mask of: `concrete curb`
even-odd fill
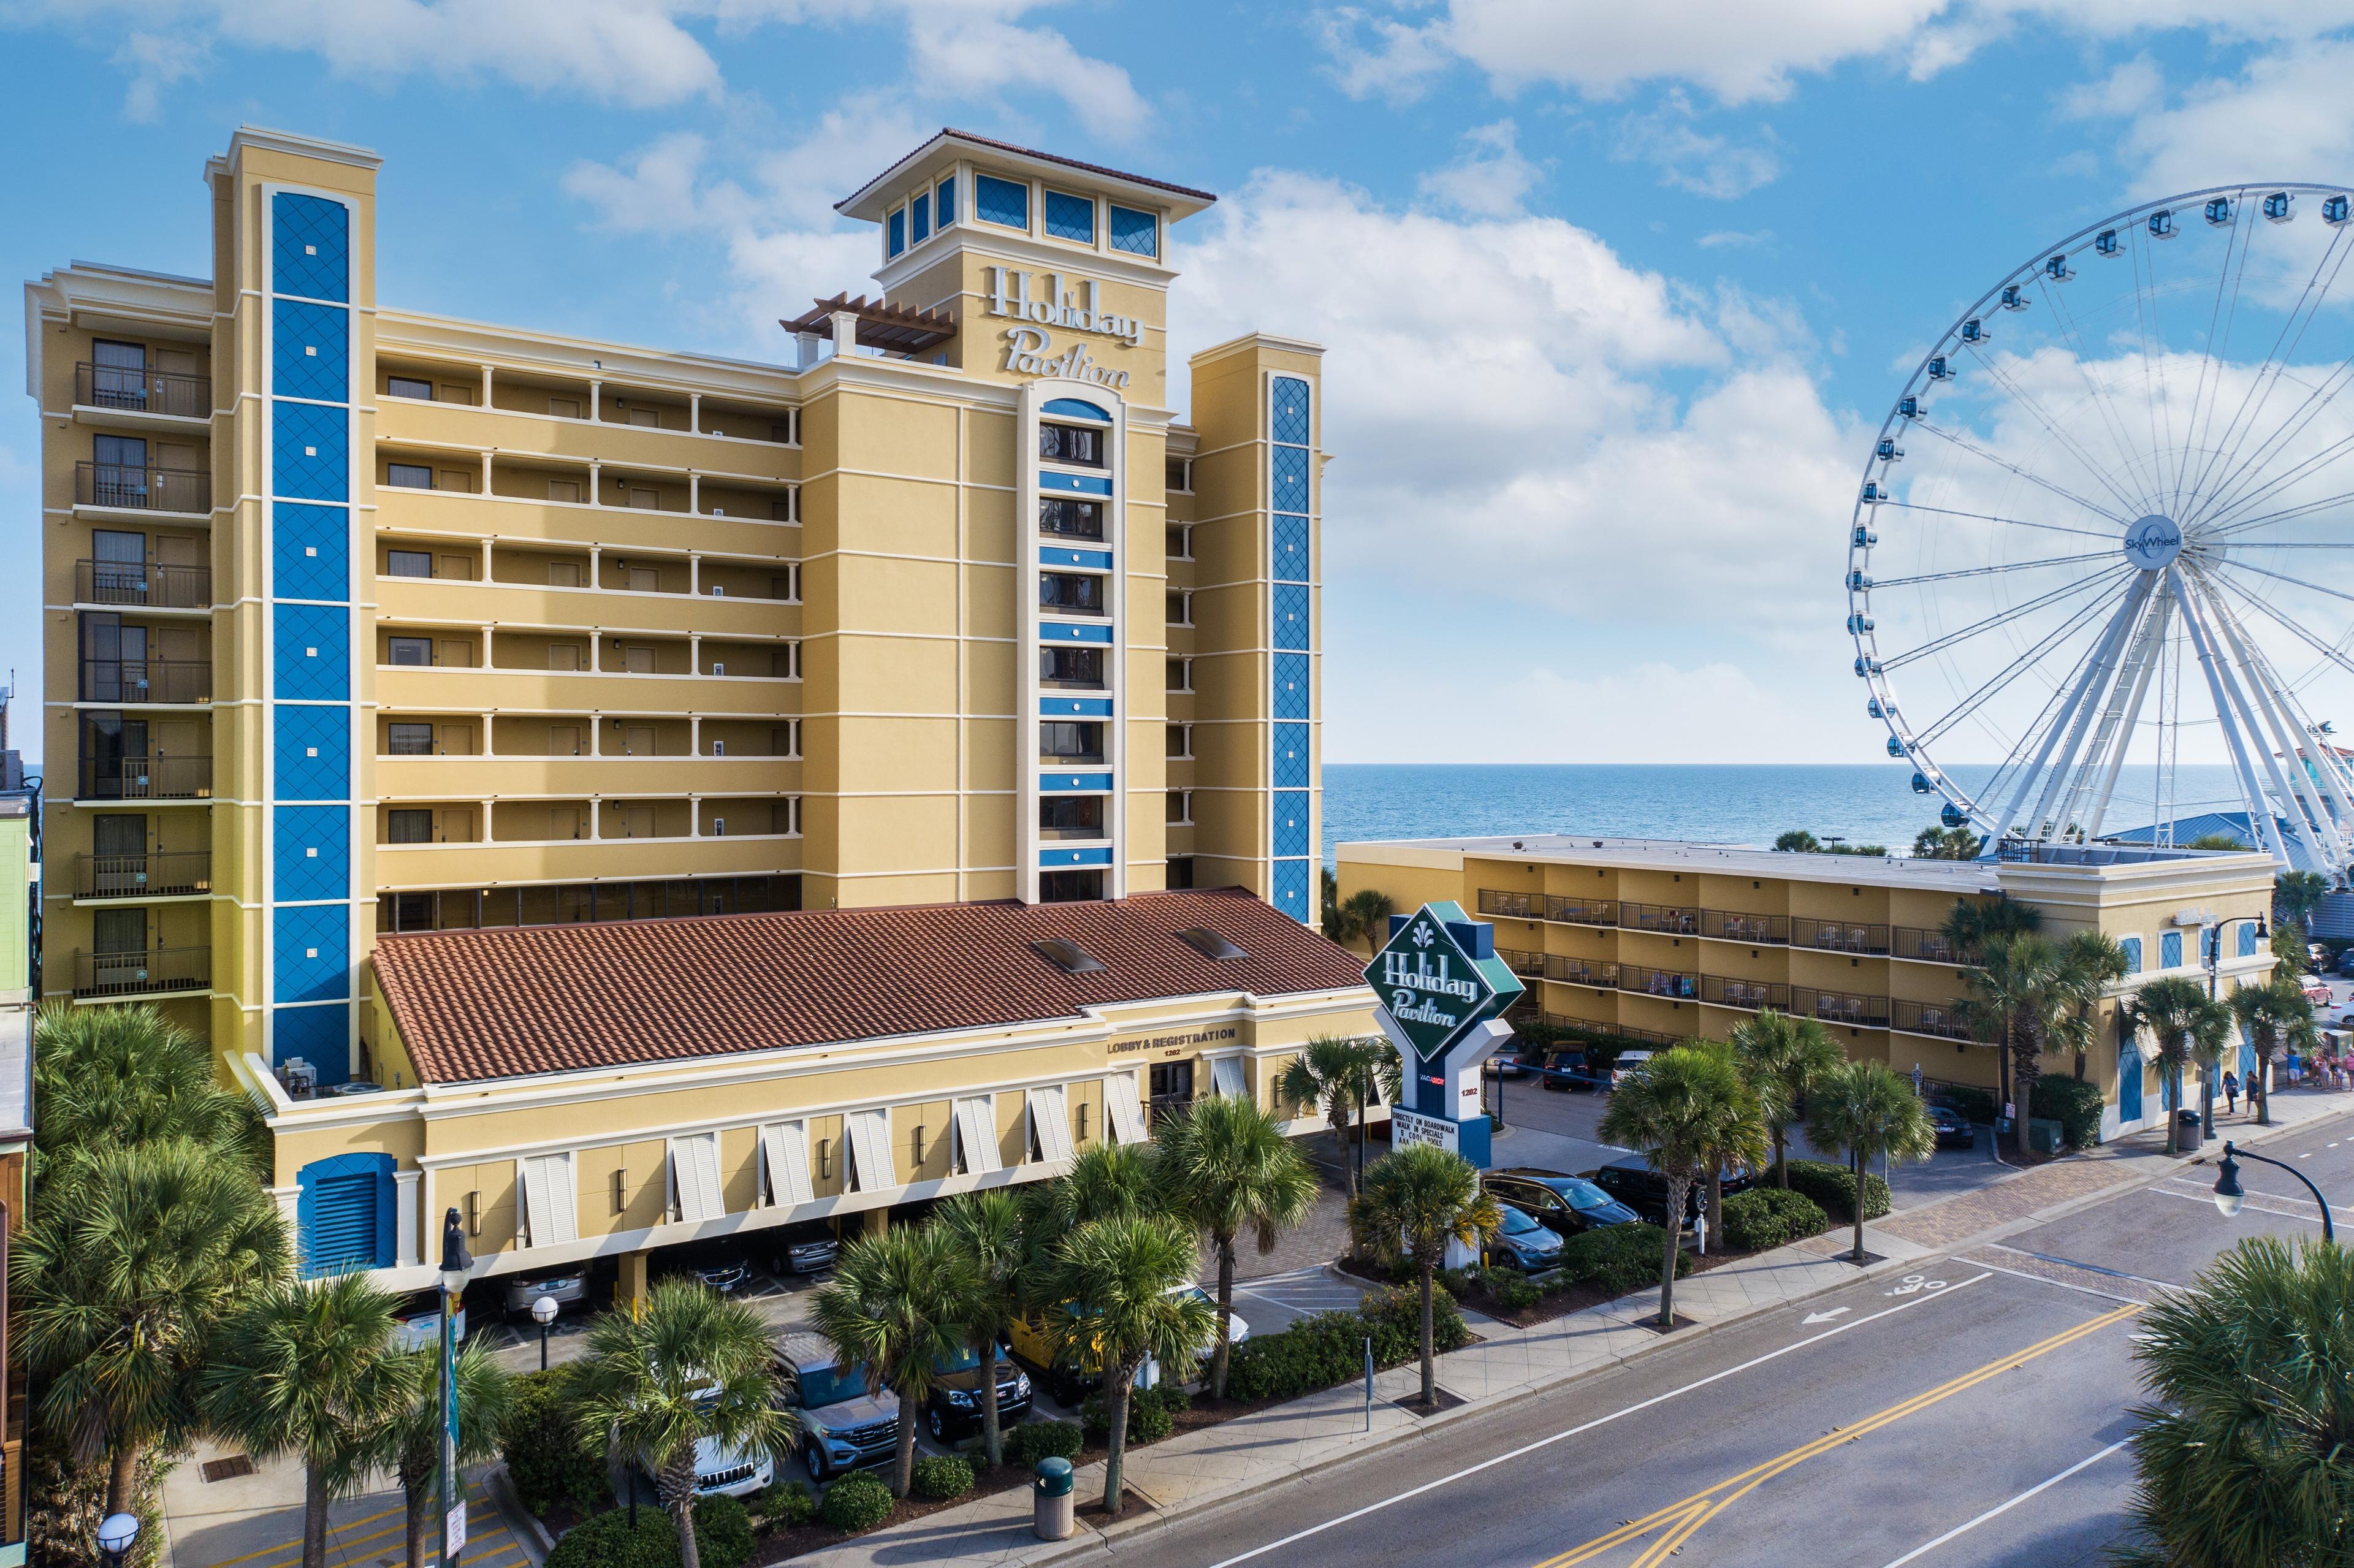
[[[515,1536],[532,1564],[540,1563],[554,1548],[555,1541],[539,1520],[524,1507],[514,1490],[504,1461],[485,1471],[482,1479],[511,1533]]]

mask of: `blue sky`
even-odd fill
[[[1838,577],[1864,450],[1914,355],[1985,287],[2048,241],[2138,197],[2228,181],[2354,176],[2354,5],[2274,0],[1481,0],[1319,8],[1224,5],[1037,5],[1013,0],[0,0],[12,163],[0,253],[20,280],[76,257],[194,274],[207,267],[202,162],[246,122],[367,144],[383,153],[379,297],[405,308],[760,358],[783,355],[776,318],[866,278],[873,246],[829,204],[944,123],[1217,190],[1221,204],[1174,232],[1179,353],[1251,326],[1327,343],[1327,757],[1339,761],[1874,760],[1882,750],[1850,674]],[[18,561],[36,549],[35,409],[19,398],[0,418],[0,491]],[[39,656],[32,574],[0,586],[0,662],[30,682]],[[21,313],[9,313],[0,348],[21,364]]]

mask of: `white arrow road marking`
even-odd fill
[[[1847,1307],[1840,1307],[1826,1311],[1814,1313],[1810,1313],[1802,1319],[1802,1325],[1810,1325],[1831,1320],[1851,1310]]]

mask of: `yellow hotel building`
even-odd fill
[[[1780,852],[1703,842],[1543,835],[1343,843],[1336,848],[1341,896],[1377,888],[1403,908],[1450,898],[1494,923],[1497,951],[1527,983],[1525,1012],[1547,1022],[1607,1031],[1653,1044],[1724,1037],[1762,1007],[1821,1020],[1853,1058],[1992,1090],[1999,1084],[1999,1052],[1976,1041],[1954,1008],[1968,993],[1967,972],[1939,932],[1956,903],[2009,898],[2036,910],[2048,937],[2097,929],[2119,942],[2133,970],[2098,1004],[2099,1046],[2086,1054],[2081,1075],[2103,1089],[2105,1138],[2163,1123],[2165,1086],[2121,1011],[2145,981],[2171,975],[2212,982],[2221,995],[2267,976],[2274,960],[2259,930],[2270,909],[2276,866],[2268,853],[2034,844],[2013,847],[1993,863]],[[2045,1074],[2077,1075],[2074,1054],[2054,1050],[2041,1064]],[[2244,1045],[2236,1068],[2244,1077],[2255,1064]]]
[[[1163,909],[1153,929],[1241,933],[1246,907],[1289,916],[1286,937],[1254,938],[1303,978],[1174,1000],[1119,975],[1103,997],[1148,1011],[1151,1039],[1227,1029],[1249,1071],[1201,1059],[1197,1092],[1263,1092],[1260,1055],[1324,1030],[1368,1033],[1367,998],[1304,927],[1316,901],[1320,348],[1253,334],[1192,356],[1189,423],[1173,418],[1165,348],[1172,228],[1215,199],[1207,193],[944,130],[839,204],[875,228],[877,291],[786,313],[774,364],[652,350],[419,313],[376,299],[375,261],[381,210],[369,151],[247,127],[204,170],[214,220],[209,279],[75,263],[27,284],[28,388],[42,416],[48,881],[43,995],[79,1003],[148,1000],[205,1034],[279,1128],[281,1193],[347,1218],[365,1183],[369,1245],[344,1256],[413,1271],[431,1214],[511,1191],[479,1172],[563,1135],[666,1149],[671,1102],[633,1086],[595,1117],[578,1111],[691,1021],[640,1015],[631,1044],[520,1091],[530,1113],[470,1142],[429,1112],[457,1084],[380,973],[381,940],[456,943],[470,973],[542,963],[556,935],[727,914],[815,933],[866,909],[1008,901],[1044,920],[1008,951],[1055,938],[1059,908]],[[854,1109],[900,1116],[891,1094],[993,1084],[1002,1033],[951,1031],[856,1082]],[[799,1071],[727,1096],[723,1153],[813,1092]],[[856,1190],[851,1209],[885,1204],[929,1160],[943,1123],[911,1112],[905,1170]],[[730,938],[663,949],[715,987],[742,979]],[[1110,1022],[1054,1080],[1106,1071]],[[653,1233],[634,1224],[598,1228],[595,1251],[627,1251]],[[1245,889],[1183,910],[1147,895],[1191,887]],[[801,1048],[799,1028],[732,1049]],[[1132,1098],[1177,1096],[1139,1067]],[[652,1180],[681,1213],[673,1159]],[[857,1025],[907,1035],[900,1014]]]

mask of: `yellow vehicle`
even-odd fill
[[[1044,1319],[1026,1316],[1014,1319],[1009,1336],[1013,1357],[1059,1405],[1075,1410],[1085,1397],[1101,1387],[1103,1377],[1100,1358],[1091,1353],[1077,1358],[1077,1365],[1056,1364],[1053,1343]],[[1138,1388],[1151,1388],[1161,1380],[1158,1361],[1149,1361],[1139,1371],[1134,1383]],[[1238,1345],[1249,1338],[1250,1327],[1238,1313],[1229,1319],[1228,1342]],[[1199,1284],[1173,1286],[1168,1295],[1193,1294],[1214,1306],[1214,1300]]]

